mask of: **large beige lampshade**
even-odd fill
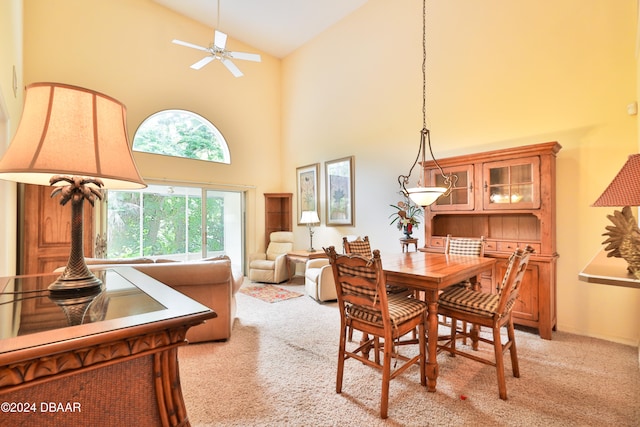
[[[109,96],[87,89],[59,83],[36,83],[27,86],[23,111],[17,132],[0,163],[0,179],[33,184],[48,185],[53,175],[81,176],[87,178],[101,178],[105,188],[129,189],[146,187],[133,160],[126,130],[126,106]]]

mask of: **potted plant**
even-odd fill
[[[391,204],[390,206],[397,210],[388,217],[392,219],[390,225],[396,224],[397,229],[404,233],[405,238],[410,238],[414,227],[417,227],[420,223],[419,219],[423,214],[422,209],[416,205],[406,196],[404,201],[400,201],[395,205]]]

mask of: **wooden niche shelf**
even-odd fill
[[[543,339],[551,339],[556,325],[556,266],[558,255],[556,251],[556,172],[555,159],[561,147],[557,142],[544,143],[447,158],[438,160],[446,174],[453,173],[458,179],[449,195],[442,197],[425,211],[425,245],[421,250],[433,252],[442,252],[447,234],[457,237],[486,237],[485,255],[498,259],[493,277],[489,280],[482,279],[483,290],[496,293],[496,286],[504,274],[509,256],[518,247],[532,246],[535,250],[528,268],[520,295],[513,312],[514,323],[535,328]],[[424,181],[431,185],[444,186],[443,179],[435,163],[431,160],[423,165]]]
[[[268,245],[270,240],[270,234],[275,231],[292,231],[292,193],[264,193],[265,201],[265,249]]]

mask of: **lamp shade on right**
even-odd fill
[[[597,207],[613,207],[636,206],[640,206],[640,154],[634,154],[629,156],[627,161],[610,184],[595,202],[590,206]]]

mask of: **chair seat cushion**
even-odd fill
[[[497,308],[499,298],[499,294],[492,294],[485,292],[475,291],[463,286],[453,286],[446,289],[439,297],[439,306],[455,310],[467,312],[489,317],[493,316]]]
[[[408,320],[425,313],[427,309],[426,303],[415,299],[400,296],[394,297],[389,296],[388,301],[389,313],[392,324],[397,326]],[[348,307],[348,315],[361,321],[382,327],[382,315],[381,311],[369,306],[352,305]]]

